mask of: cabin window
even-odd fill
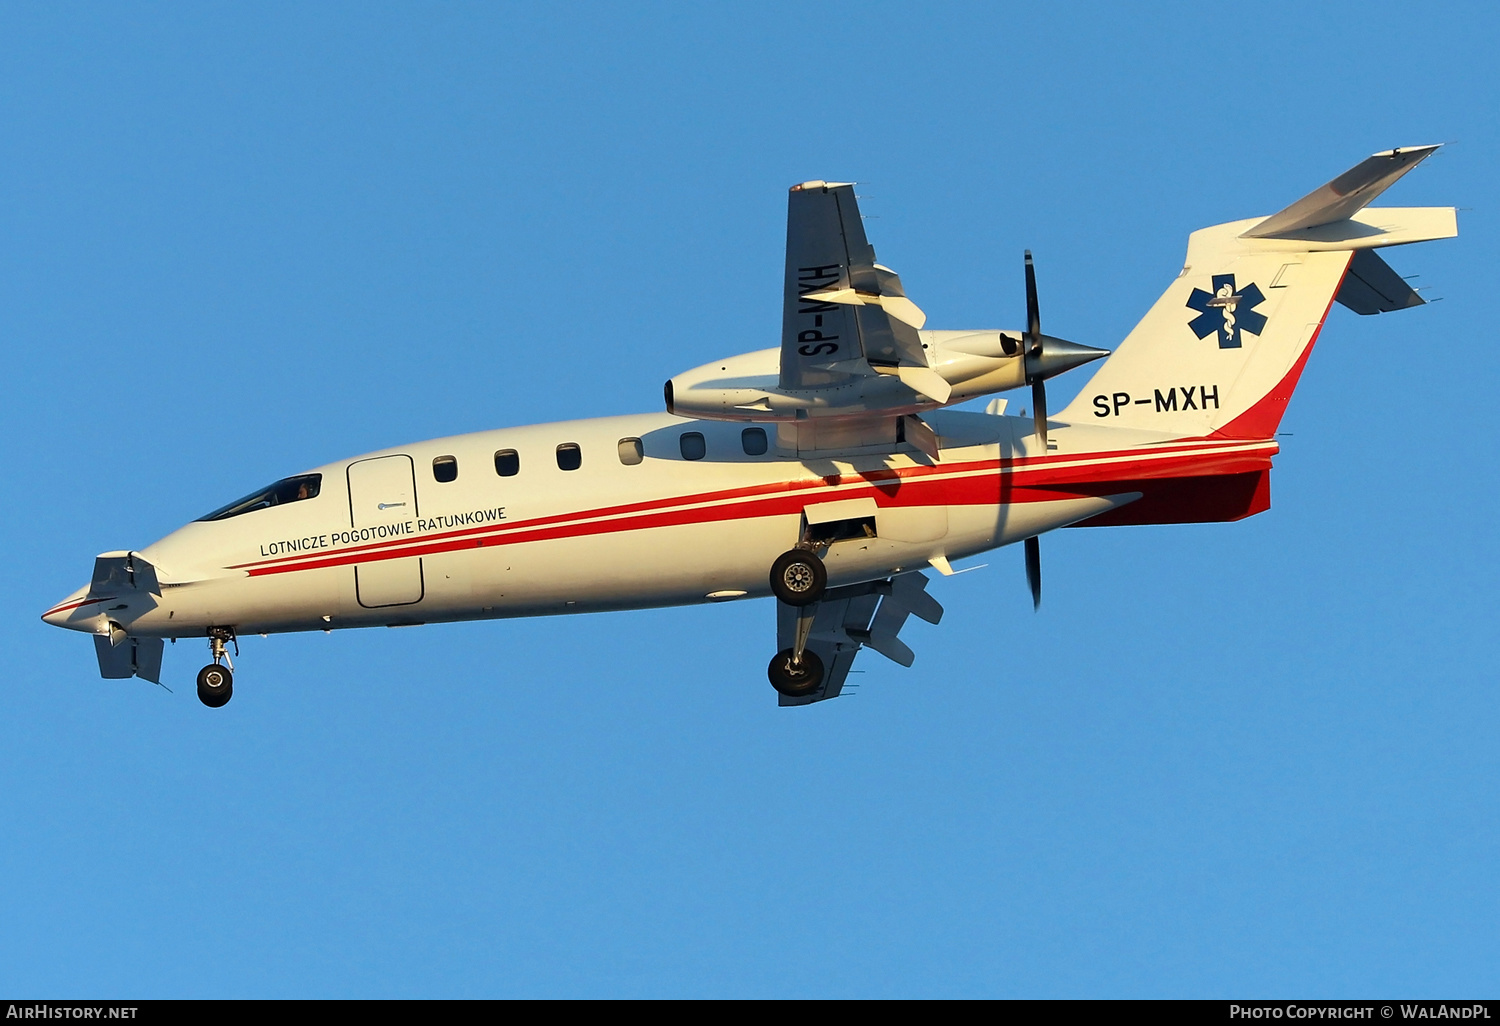
[[[743,452],[748,455],[757,456],[765,454],[768,449],[768,438],[765,430],[759,427],[745,428],[741,434]]]
[[[682,457],[687,460],[700,460],[706,455],[706,443],[704,435],[699,432],[686,432],[680,438],[680,449]]]
[[[436,481],[440,483],[448,483],[456,480],[458,473],[458,464],[455,456],[448,455],[436,457],[433,461],[433,474]]]
[[[560,470],[569,471],[577,470],[581,465],[581,447],[576,443],[569,442],[558,445],[556,452],[557,464]]]
[[[620,461],[623,465],[632,466],[642,463],[644,455],[642,439],[635,437],[627,437],[619,440],[618,447],[618,453]]]
[[[199,521],[210,521],[223,520],[246,513],[278,505],[317,497],[320,491],[321,474],[308,474],[284,479],[200,517]]]
[[[519,471],[520,464],[518,453],[515,449],[501,449],[494,454],[494,460],[496,472],[501,477],[515,476]]]

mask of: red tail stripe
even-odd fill
[[[1275,434],[1319,335],[1351,265],[1353,257],[1352,252],[1342,275],[1310,339],[1291,367],[1279,382],[1264,396],[1230,422],[1211,433],[1211,438],[1233,439],[1268,438]]]

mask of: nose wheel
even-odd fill
[[[203,704],[211,708],[219,708],[226,704],[232,696],[232,672],[225,667],[215,664],[211,664],[201,669],[197,676],[197,684],[198,696]]]
[[[233,680],[232,663],[226,650],[226,643],[233,643],[238,655],[237,640],[231,628],[212,628],[209,632],[209,643],[213,662],[200,670],[197,676],[198,697],[203,704],[211,708],[219,708],[228,703],[232,696],[232,684]]]

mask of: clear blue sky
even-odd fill
[[[0,992],[43,996],[966,995],[1495,995],[1500,975],[1500,704],[1496,684],[1496,338],[1497,15],[1485,4],[890,5],[109,4],[7,4],[0,12],[0,303],[8,400],[1,408],[9,585],[0,596]],[[1018,550],[995,552],[987,569],[933,585],[948,617],[907,628],[918,661],[907,671],[866,652],[856,696],[804,710],[778,710],[763,672],[775,635],[770,601],[644,613],[248,639],[230,707],[206,711],[192,692],[200,645],[168,648],[168,692],[140,681],[100,681],[88,640],[40,624],[39,612],[87,578],[95,552],[143,545],[268,479],[391,444],[489,427],[658,408],[663,379],[711,358],[775,344],[787,184],[813,177],[860,181],[870,237],[938,328],[1020,323],[1022,249],[1036,252],[1047,329],[1088,344],[1114,346],[1176,274],[1191,229],[1276,210],[1379,148],[1457,139],[1388,194],[1387,203],[1461,205],[1461,238],[1394,252],[1390,261],[1445,302],[1373,319],[1335,308],[1286,419],[1269,512],[1240,524],[1060,532],[1044,540],[1046,603],[1032,614]],[[1087,378],[1063,378],[1055,405]]]

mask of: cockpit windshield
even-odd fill
[[[316,497],[320,492],[321,474],[308,474],[284,479],[224,506],[198,519],[202,521],[219,521],[264,508]]]

